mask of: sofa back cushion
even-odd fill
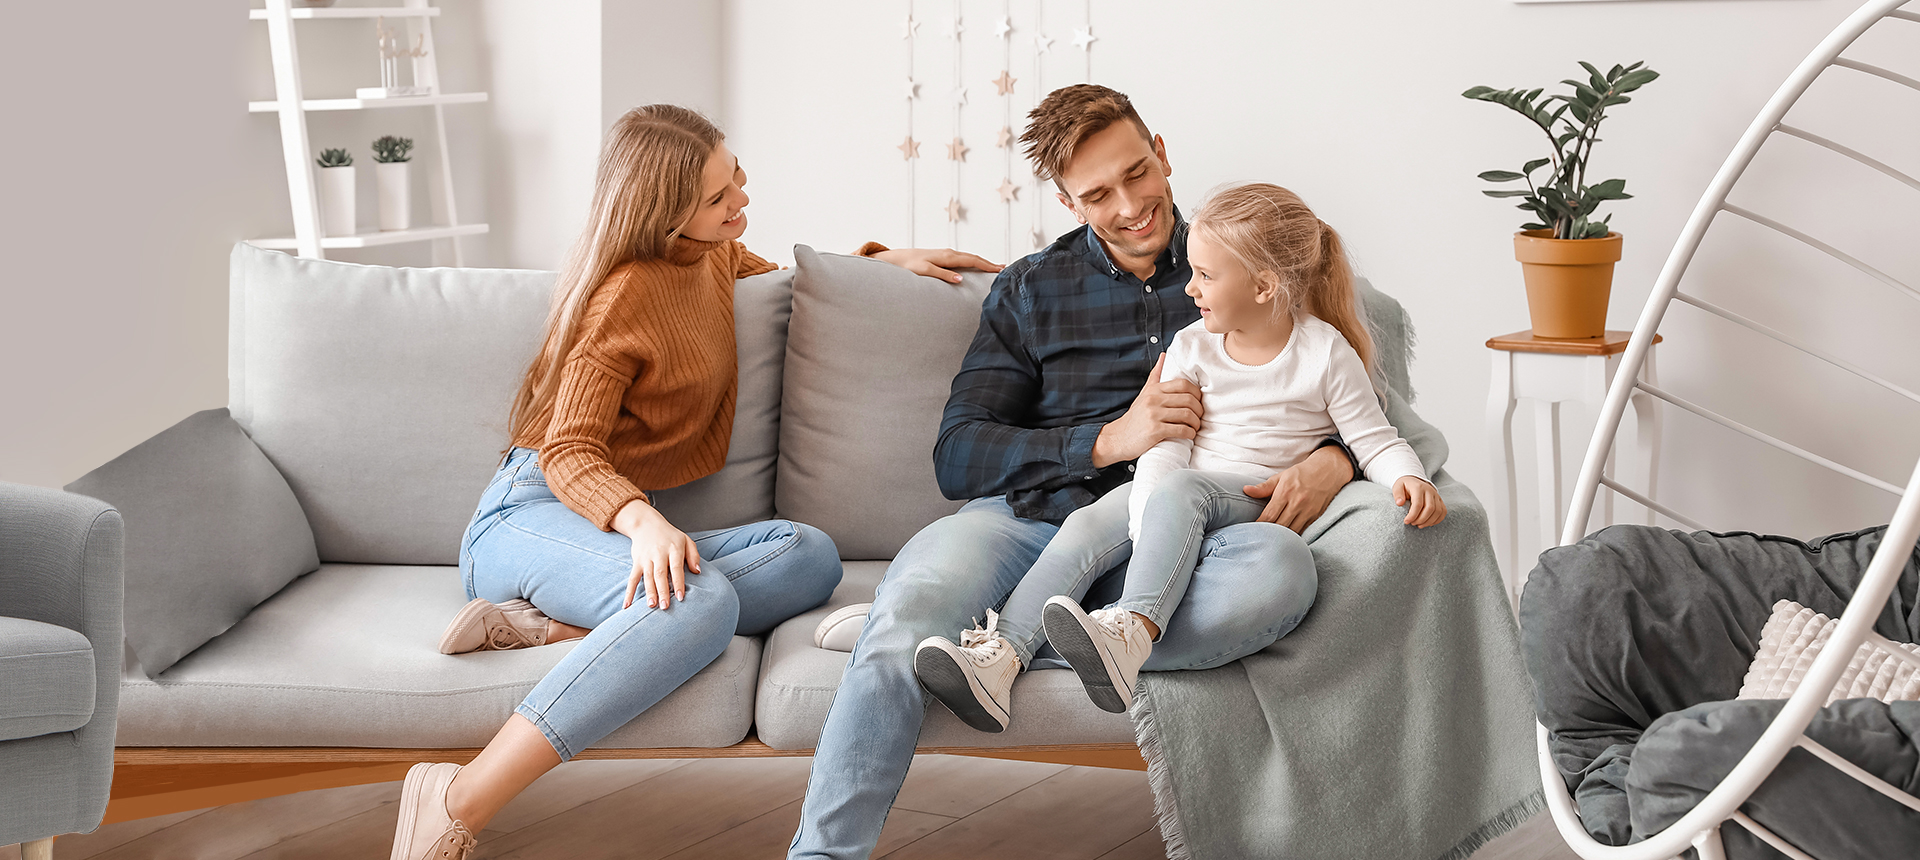
[[[485,269],[403,269],[304,259],[239,244],[233,252],[230,335],[230,402],[233,416],[285,477],[309,519],[320,559],[332,563],[455,564],[462,533],[506,446],[509,404],[541,338],[554,276],[549,272]],[[761,275],[738,300],[757,311],[739,316],[757,330],[742,333],[743,369],[740,416],[726,470],[707,481],[742,487],[739,493],[700,492],[691,485],[680,494],[676,522],[691,528],[764,518],[769,511],[778,391],[776,332],[786,291],[783,275]]]
[[[962,502],[944,499],[934,476],[932,452],[950,387],[978,325],[980,309],[994,276],[970,271],[956,286],[866,258],[821,253],[797,245],[792,318],[789,330],[781,412],[776,507],[780,516],[814,525],[832,535],[844,559],[888,559],[923,526],[958,510]]]

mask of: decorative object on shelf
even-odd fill
[[[435,87],[422,84],[423,78],[420,61],[427,53],[424,33],[418,34],[412,47],[407,47],[398,32],[387,27],[384,17],[376,18],[376,42],[380,58],[381,86],[356,89],[356,98],[386,98],[435,95]],[[411,84],[402,86],[399,82],[398,61],[402,56],[410,59]]]
[[[374,155],[378,198],[379,228],[383,231],[404,230],[410,228],[410,183],[409,172],[410,152],[413,146],[413,139],[388,135],[375,139],[371,145]]]
[[[1532,213],[1537,220],[1524,224],[1515,237],[1515,256],[1522,265],[1534,335],[1547,338],[1584,339],[1602,337],[1614,265],[1621,257],[1622,237],[1609,229],[1610,217],[1594,220],[1595,211],[1606,201],[1631,199],[1621,178],[1587,184],[1586,173],[1599,126],[1609,108],[1632,101],[1627,95],[1660,76],[1642,63],[1613,67],[1604,74],[1590,63],[1580,62],[1590,77],[1586,80],[1565,79],[1573,93],[1542,96],[1543,89],[1494,89],[1478,85],[1461,93],[1465,98],[1500,104],[1524,116],[1546,134],[1552,146],[1548,157],[1528,161],[1519,172],[1496,170],[1480,173],[1480,179],[1497,183],[1525,181],[1527,189],[1483,190],[1488,197],[1523,199],[1517,208]],[[1551,165],[1544,181],[1536,185],[1532,174]]]
[[[316,162],[319,167],[320,200],[325,234],[329,236],[347,236],[357,232],[355,171],[351,154],[346,149],[330,148],[322,151]]]
[[[292,5],[297,8],[322,8],[334,6],[335,0],[293,0]]]
[[[290,251],[307,258],[326,258],[328,250],[368,248],[413,243],[432,243],[431,265],[465,266],[461,238],[488,233],[488,224],[460,222],[444,110],[447,105],[480,103],[489,98],[485,92],[446,92],[440,88],[432,23],[443,11],[426,0],[401,0],[391,5],[347,5],[321,11],[294,7],[294,0],[264,0],[263,8],[248,9],[248,19],[263,22],[274,70],[274,98],[248,102],[250,112],[274,114],[278,121],[281,150],[288,186],[292,230],[288,234],[248,239],[256,247]],[[308,132],[308,114],[317,111],[351,111],[392,107],[431,108],[434,135],[426,185],[433,223],[401,229],[344,232],[330,229],[322,219],[323,195],[320,185],[334,169],[314,170],[315,148]],[[410,84],[433,94],[402,98],[368,95],[352,98],[306,98],[302,69],[313,67],[316,59],[299,57],[297,34],[303,22],[320,19],[363,20],[385,31],[389,20],[404,20],[413,77]],[[397,24],[380,38],[397,50],[405,43]],[[383,82],[397,84],[397,55],[387,67]],[[332,207],[350,216],[353,207]],[[334,77],[347,73],[336,67]]]

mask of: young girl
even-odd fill
[[[1186,291],[1198,304],[1202,320],[1180,331],[1156,368],[1165,379],[1188,379],[1202,388],[1205,414],[1195,439],[1163,441],[1137,460],[1135,482],[1070,515],[1000,613],[987,611],[987,626],[964,632],[960,643],[932,636],[917,647],[915,670],[927,689],[976,730],[999,732],[1009,723],[1011,683],[1045,640],[1075,669],[1095,705],[1113,713],[1127,710],[1137,673],[1182,600],[1208,531],[1257,519],[1266,505],[1243,491],[1304,459],[1329,435],[1338,431],[1371,481],[1392,487],[1395,504],[1408,506],[1405,524],[1423,528],[1442,522],[1447,510],[1411,447],[1387,421],[1370,380],[1373,345],[1359,315],[1350,269],[1337,234],[1289,190],[1269,184],[1246,184],[1218,192],[1191,221],[1186,251],[1193,274]],[[1121,600],[1088,614],[1078,603],[1094,579],[1118,562],[1101,551],[1124,542],[1121,533],[1133,541]],[[1282,555],[1311,575],[1312,557],[1300,536],[1286,532],[1294,547]]]
[[[756,635],[826,600],[842,575],[832,539],[813,527],[777,520],[712,531],[682,532],[649,504],[646,490],[677,486],[716,472],[725,462],[733,419],[738,374],[733,309],[734,281],[776,268],[737,242],[746,227],[745,175],[716,127],[693,110],[653,104],[628,112],[610,129],[598,165],[588,224],[559,276],[543,345],[527,371],[511,411],[509,449],[461,542],[460,565],[470,601],[440,642],[443,653],[520,648],[577,638],[581,640],[531,692],[472,764],[418,764],[406,776],[391,857],[398,860],[465,858],[490,819],[534,779],[638,716],[719,656],[734,635]],[[890,251],[871,244],[862,251],[923,274],[959,280],[940,266],[998,267],[970,254],[909,249]]]

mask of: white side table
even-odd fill
[[[1570,401],[1585,403],[1589,415],[1598,416],[1632,332],[1610,331],[1600,338],[1577,340],[1537,338],[1528,330],[1490,339],[1492,370],[1487,416],[1492,465],[1496,472],[1491,514],[1494,545],[1510,599],[1517,608],[1519,592],[1531,565],[1519,560],[1519,518],[1515,503],[1517,483],[1512,417],[1521,398],[1534,401],[1539,506],[1536,521],[1542,549],[1556,546],[1569,499],[1563,494],[1559,404]],[[1644,463],[1644,480],[1627,484],[1655,499],[1661,416],[1653,397],[1643,392],[1634,392],[1636,465]],[[1597,501],[1600,526],[1612,524],[1612,492],[1602,488]],[[1654,350],[1650,350],[1640,379],[1657,385]],[[1619,448],[1617,436],[1615,454],[1609,457],[1604,473],[1611,479]]]

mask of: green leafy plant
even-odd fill
[[[352,155],[345,149],[337,148],[323,149],[316,163],[323,168],[352,166],[353,161]]]
[[[388,135],[380,137],[374,140],[371,145],[374,155],[375,161],[381,163],[401,163],[409,161],[410,157],[409,153],[414,144],[412,139]]]
[[[1524,199],[1517,207],[1534,215],[1537,220],[1523,225],[1522,230],[1552,230],[1556,239],[1604,238],[1608,234],[1610,218],[1594,220],[1595,211],[1604,201],[1632,199],[1624,190],[1626,180],[1612,179],[1590,185],[1586,181],[1587,169],[1599,127],[1609,108],[1632,101],[1627,95],[1660,76],[1642,62],[1627,66],[1614,65],[1605,75],[1590,63],[1579,63],[1591,76],[1585,81],[1563,80],[1574,89],[1571,95],[1555,94],[1542,98],[1543,89],[1494,89],[1478,85],[1461,93],[1465,98],[1504,105],[1525,117],[1542,130],[1553,144],[1549,157],[1528,161],[1519,172],[1495,170],[1478,174],[1481,179],[1496,183],[1526,181],[1527,189],[1483,190],[1488,197]],[[1534,172],[1550,165],[1552,170],[1536,185]]]

